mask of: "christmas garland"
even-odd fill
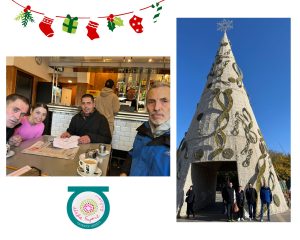
[[[32,13],[44,16],[43,20],[39,23],[39,29],[43,32],[45,36],[50,37],[54,36],[54,31],[51,27],[54,19],[47,17],[46,14],[39,11],[32,10],[30,5],[24,6],[22,5],[15,0],[11,1],[24,9],[16,16],[15,20],[20,21],[23,27],[27,27],[29,22],[33,23],[35,22]],[[129,15],[134,13],[134,11],[127,12],[114,14],[111,13],[106,16],[100,16],[95,18],[100,19],[106,19],[108,29],[113,32],[117,27],[121,27],[125,26],[123,19],[119,16]],[[69,13],[65,16],[54,16],[57,18],[64,18],[62,26],[63,31],[71,34],[75,34],[77,29],[79,19],[91,19],[91,17],[87,17],[83,16],[79,17],[72,17]],[[153,23],[156,23],[158,21],[162,8],[161,3],[166,0],[160,0],[152,4],[138,10],[143,11],[151,8],[155,10],[153,18]],[[86,27],[87,31],[87,36],[92,40],[96,39],[100,37],[97,30],[99,23],[90,20]],[[129,19],[129,24],[133,30],[137,33],[142,33],[143,29],[142,22],[143,18],[134,15]]]

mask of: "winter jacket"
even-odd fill
[[[75,135],[80,136],[88,135],[91,140],[91,143],[105,143],[110,144],[111,142],[111,134],[110,132],[108,123],[106,118],[102,115],[95,109],[96,110],[87,117],[84,116],[82,111],[74,116],[73,117],[67,130],[71,135]]]
[[[271,191],[269,187],[266,187],[262,186],[260,190],[260,198],[263,203],[271,203],[272,201],[272,195]]]
[[[119,111],[120,107],[119,99],[118,98],[111,88],[104,87],[101,91],[100,96],[96,98],[96,102],[95,100],[97,110],[107,118],[110,128],[111,134],[113,134],[114,126],[114,115]]]
[[[236,193],[236,201],[238,206],[244,206],[244,202],[245,198],[244,196],[244,192],[242,189],[241,191]]]
[[[194,191],[189,189],[186,194],[187,198],[186,196],[186,202],[190,204],[190,203],[194,203],[195,199],[195,195]]]
[[[257,193],[256,189],[252,188],[248,188],[247,190],[246,188],[246,195],[247,203],[250,204],[255,204],[257,199]]]
[[[146,122],[136,129],[138,131],[133,145],[133,149],[129,153],[131,159],[130,176],[170,176],[170,132],[169,130],[162,135],[158,137],[154,138],[151,131],[150,127],[149,122]]]
[[[235,192],[234,188],[227,187],[224,192],[224,199],[226,202],[227,203],[234,203],[236,198],[235,193]]]

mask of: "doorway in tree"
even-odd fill
[[[191,167],[191,174],[192,178],[193,186],[196,196],[196,200],[194,206],[194,210],[197,212],[205,209],[214,211],[218,210],[218,211],[222,212],[223,205],[222,200],[221,194],[222,186],[229,180],[232,182],[234,187],[238,186],[238,182],[237,165],[236,161],[217,161],[213,162],[209,162],[193,163]]]

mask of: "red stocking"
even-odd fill
[[[45,16],[43,20],[40,22],[39,26],[42,32],[48,37],[52,37],[54,35],[54,31],[52,30],[51,26],[53,22],[53,19],[49,18]]]
[[[143,31],[143,27],[141,23],[143,18],[137,17],[139,16],[134,15],[129,21],[130,25],[136,33],[142,33]]]
[[[91,21],[89,21],[88,25],[86,27],[88,31],[87,36],[92,40],[99,38],[99,34],[97,32],[97,28],[99,24],[95,22]]]

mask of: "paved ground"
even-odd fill
[[[227,216],[222,213],[223,209],[223,204],[222,204],[220,196],[216,196],[216,201],[215,206],[205,209],[197,213],[196,212],[195,218],[191,218],[191,216],[188,220],[186,217],[177,218],[177,222],[207,222],[211,221],[218,222],[227,222]],[[281,214],[271,215],[271,222],[290,222],[291,220],[291,215],[290,210]],[[249,219],[246,219],[245,222],[249,222]],[[268,218],[264,217],[264,221],[268,220],[266,219]],[[250,221],[253,222],[259,222],[257,221]],[[235,220],[238,217],[234,217]]]
[[[207,222],[211,221],[218,222],[227,222],[227,218],[226,215],[222,214],[221,214],[218,212],[212,211],[208,209],[209,210],[204,210],[198,213],[196,213],[195,218],[191,218],[187,219],[185,217],[176,219],[179,222]],[[287,211],[287,212],[279,214],[273,215],[269,218],[271,218],[271,222],[290,222],[291,220],[291,216],[290,211]],[[247,219],[243,222],[249,222],[249,219]],[[267,220],[265,216],[264,221],[266,221]],[[250,221],[253,222],[259,222],[257,221]]]

